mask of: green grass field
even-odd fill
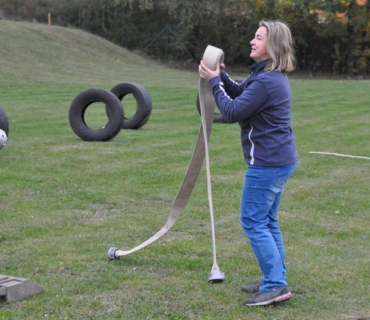
[[[350,155],[370,157],[370,85],[370,81],[323,80],[290,78],[294,96],[293,115],[296,140],[300,155],[300,166],[287,186],[280,213],[281,226],[286,243],[289,286],[294,295],[292,300],[277,306],[249,308],[242,305],[246,295],[240,291],[240,286],[260,278],[259,268],[239,225],[239,196],[246,166],[242,158],[238,126],[234,124],[214,124],[210,144],[210,153],[218,264],[227,277],[225,282],[213,285],[207,282],[213,259],[205,168],[202,172],[186,209],[175,226],[162,238],[148,247],[118,260],[108,261],[107,252],[113,245],[123,250],[131,249],[151,237],[164,225],[191,158],[200,125],[195,103],[198,81],[197,68],[192,72],[170,69],[79,30],[0,20],[0,104],[8,115],[10,130],[7,146],[0,151],[0,274],[29,279],[44,288],[44,293],[10,303],[0,302],[0,319],[254,319],[370,319],[370,160],[315,154],[309,152],[332,152]],[[153,111],[148,123],[139,130],[122,130],[111,142],[84,142],[76,136],[69,125],[68,114],[70,103],[83,90],[99,87],[109,90],[118,82],[138,82],[146,88],[152,97]],[[123,101],[126,115],[134,112],[134,101],[130,97]],[[91,115],[92,121],[99,123],[101,113]]]

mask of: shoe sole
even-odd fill
[[[288,292],[288,293],[281,295],[273,299],[266,301],[254,303],[245,303],[246,306],[261,306],[268,305],[272,304],[279,303],[289,300],[292,296],[291,292]]]

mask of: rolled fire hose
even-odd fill
[[[166,223],[156,234],[138,246],[126,251],[120,250],[115,247],[109,249],[108,254],[109,260],[118,259],[122,256],[128,255],[141,249],[147,246],[160,238],[169,231],[179,218],[181,214],[184,210],[188,202],[199,175],[205,156],[207,163],[207,184],[212,230],[214,262],[209,280],[211,282],[217,282],[222,281],[223,274],[220,274],[215,257],[215,242],[213,220],[212,198],[210,186],[210,175],[208,153],[208,143],[210,138],[213,120],[215,105],[215,101],[213,96],[212,89],[208,81],[200,77],[199,80],[199,96],[201,111],[201,117],[202,121],[192,158],[189,165],[185,176],[172,206],[170,214]],[[208,45],[203,56],[203,60],[207,67],[215,71],[218,64],[223,62],[224,54],[221,49]],[[216,276],[212,276],[212,272],[216,272]]]

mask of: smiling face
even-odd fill
[[[265,27],[261,27],[256,31],[254,39],[252,39],[250,43],[251,47],[251,50],[250,57],[257,62],[258,62],[269,59],[271,58],[267,52],[267,28]]]

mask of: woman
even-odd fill
[[[199,71],[201,76],[210,82],[216,102],[221,113],[229,123],[239,122],[241,130],[241,140],[244,158],[248,164],[241,196],[240,219],[241,226],[259,263],[263,275],[258,283],[242,286],[242,291],[254,293],[254,296],[245,300],[245,306],[258,306],[281,302],[290,299],[292,295],[287,286],[285,259],[286,255],[282,237],[277,218],[280,203],[286,182],[292,175],[298,163],[298,155],[295,144],[293,131],[291,127],[291,90],[287,74],[294,69],[295,59],[293,49],[293,41],[289,27],[281,21],[261,21],[253,39],[250,43],[251,47],[250,57],[256,62],[251,68],[251,74],[241,83],[234,82],[224,70],[224,63],[214,71],[206,67],[202,60],[199,66]]]

